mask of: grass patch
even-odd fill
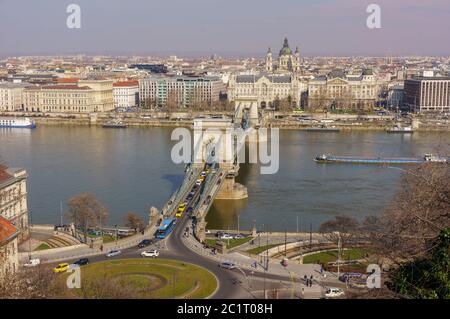
[[[50,246],[49,245],[45,243],[41,243],[39,246],[34,249],[34,251],[40,251],[50,249]]]
[[[113,298],[167,299],[174,298],[200,299],[208,297],[215,291],[217,284],[215,276],[207,270],[195,265],[174,260],[158,259],[128,259],[124,260],[115,260],[90,264],[81,268],[81,289],[64,289],[61,298],[85,298],[89,299],[100,298],[104,299]],[[64,285],[68,274],[61,277],[61,284]]]
[[[113,242],[115,241],[115,237],[114,237],[110,235],[103,235],[103,243],[108,243]]]
[[[330,262],[334,262],[337,261],[338,255],[338,250],[329,250],[331,251],[321,252],[317,253],[306,256],[303,259],[303,263],[307,264],[308,263],[326,264]],[[341,260],[356,260],[365,258],[369,251],[368,249],[364,248],[352,248],[341,251]]]
[[[205,239],[205,243],[210,246],[215,246],[218,241],[222,241],[226,243],[226,247],[229,249],[242,245],[252,240],[252,237],[245,237],[247,238],[233,239],[228,240],[212,239]]]
[[[280,244],[269,244],[271,245],[258,246],[260,247],[253,248],[249,250],[247,250],[247,253],[255,255],[257,255],[265,251],[274,247],[278,246]]]

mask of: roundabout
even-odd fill
[[[63,298],[138,298],[161,299],[199,299],[208,298],[214,294],[218,287],[217,277],[202,267],[186,262],[164,259],[117,259],[119,260],[104,261],[81,267],[81,289],[64,289]],[[64,275],[64,283],[68,275]]]

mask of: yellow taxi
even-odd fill
[[[188,203],[181,203],[178,208],[177,212],[175,216],[177,217],[181,217],[182,216],[184,211],[185,211],[187,204]]]
[[[200,176],[199,179],[202,183],[203,182],[205,178],[204,176]]]
[[[55,273],[59,273],[66,272],[68,270],[69,266],[69,264],[67,263],[62,263],[60,264],[56,267],[53,269],[54,274]]]

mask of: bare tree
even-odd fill
[[[97,201],[96,196],[91,193],[83,193],[69,199],[67,203],[68,208],[67,217],[78,227],[82,228],[84,235],[85,242],[87,242],[87,232],[89,227],[94,227],[103,224],[107,219],[109,214],[107,209],[101,204]]]
[[[340,239],[343,248],[351,239],[352,239],[358,234],[359,224],[357,220],[351,217],[347,216],[336,216],[334,220],[329,221],[322,223],[320,227],[319,232],[323,233],[323,236],[330,241],[334,243],[338,243]]]
[[[126,226],[131,228],[134,229],[137,233],[138,231],[140,232],[144,230],[145,228],[145,224],[144,220],[132,212],[128,212],[124,217],[125,223]]]
[[[32,299],[53,298],[59,295],[62,290],[61,286],[58,280],[59,278],[49,269],[42,265],[31,268],[24,268],[15,273],[0,277],[0,299]]]
[[[401,187],[392,204],[379,219],[372,217],[371,221],[366,220],[366,224],[371,226],[368,232],[374,244],[378,246],[378,250],[393,261],[401,261],[423,255],[430,250],[430,243],[434,241],[443,229],[450,226],[450,165],[441,163],[426,163],[417,168],[405,171]]]

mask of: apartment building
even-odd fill
[[[143,108],[166,107],[171,108],[188,107],[209,106],[213,103],[219,101],[221,94],[224,94],[226,90],[225,84],[217,77],[191,77],[150,77],[139,81],[139,96],[140,106]]]
[[[15,111],[23,109],[23,92],[26,87],[30,86],[30,84],[5,82],[0,82],[0,111]]]

